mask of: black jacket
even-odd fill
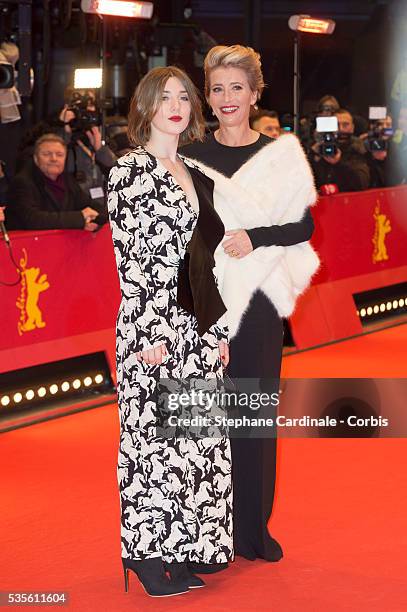
[[[196,226],[183,263],[179,271],[177,300],[180,306],[196,317],[198,325],[198,332],[201,336],[226,313],[226,308],[219,293],[212,270],[215,266],[214,253],[217,246],[221,241],[225,232],[224,226],[213,205],[213,192],[214,184],[212,180],[193,168],[188,166],[199,201],[199,214]]]
[[[101,206],[97,204],[84,194],[73,177],[65,172],[65,179],[66,189],[65,198],[62,204],[57,200],[47,186],[45,177],[34,162],[29,162],[21,173],[15,176],[10,185],[8,200],[8,205],[6,209],[6,224],[9,229],[41,230],[50,229],[83,229],[85,222],[81,210],[89,206],[101,213],[101,218],[97,221],[104,222],[107,218],[106,214]]]

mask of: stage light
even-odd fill
[[[293,89],[293,104],[294,132],[298,137],[300,134],[300,48],[300,43],[303,33],[316,34],[323,34],[328,35],[332,34],[335,28],[335,21],[328,19],[318,19],[314,18],[309,15],[292,15],[288,21],[289,28],[294,31],[294,36]]]
[[[80,379],[75,379],[72,384],[72,385],[74,389],[79,389],[81,385],[81,383]]]
[[[367,315],[369,316],[371,315],[373,311],[372,307],[369,306],[367,309]]]
[[[380,312],[385,312],[386,308],[386,306],[383,302],[381,305],[380,303]]]
[[[25,394],[26,399],[30,401],[31,400],[35,397],[35,392],[31,389],[30,388]]]
[[[64,381],[61,386],[61,390],[64,392],[68,391],[70,387],[70,385],[68,381]]]
[[[335,21],[328,19],[322,19],[314,18],[309,15],[294,15],[289,18],[289,26],[291,30],[309,33],[314,34],[323,34],[328,35],[333,33],[335,28]]]
[[[94,379],[94,382],[97,384],[101,384],[103,381],[103,375],[101,374],[97,374]]]
[[[400,298],[402,299],[399,299],[399,307],[403,307],[404,305],[404,299]]]
[[[398,307],[398,302],[397,300],[393,300],[393,307],[394,309]]]
[[[51,394],[54,395],[58,392],[58,385],[54,384],[52,384],[49,389]]]
[[[88,69],[75,69],[74,76],[74,88],[79,89],[96,89],[101,88],[102,84],[103,76],[103,72],[101,68],[90,68]]]
[[[360,312],[360,316],[363,317],[367,316],[366,315],[366,309],[364,308],[362,308]]]
[[[44,387],[40,387],[37,392],[38,396],[40,397],[44,397],[46,394],[46,388]]]
[[[87,13],[135,18],[151,19],[153,12],[153,2],[118,0],[81,0],[81,8],[83,12]]]
[[[23,397],[21,393],[19,392],[17,393],[15,393],[13,397],[14,402],[17,403],[21,402],[21,401]]]
[[[10,397],[6,395],[1,398],[1,405],[5,407],[10,404]]]
[[[386,306],[387,310],[391,310],[392,308],[392,304],[391,302],[387,302]]]
[[[84,380],[83,381],[85,386],[87,387],[91,385],[92,383],[92,379],[89,375],[87,378],[86,376]]]
[[[375,313],[376,315],[379,311],[379,305],[375,305],[373,308],[374,315]]]

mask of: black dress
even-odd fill
[[[276,469],[276,438],[231,438],[234,503],[234,540],[235,554],[253,560],[259,557],[271,561],[278,561],[282,556],[281,546],[269,535],[267,524],[273,505]],[[237,334],[230,342],[230,363],[228,369],[231,378],[258,378],[272,382],[272,387],[280,376],[283,340],[283,323],[273,305],[260,290],[253,295]],[[209,134],[202,143],[194,143],[183,148],[182,154],[205,164],[230,177],[254,154],[272,140],[262,134],[254,144],[232,147],[218,143],[213,134]],[[312,217],[308,210],[302,221],[285,225],[255,228],[247,231],[254,249],[263,246],[287,246],[310,240],[314,227]]]

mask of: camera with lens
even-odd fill
[[[318,155],[325,157],[335,157],[338,151],[338,140],[337,136],[338,130],[338,120],[336,116],[324,116],[322,117],[316,117],[316,142],[318,145]]]
[[[389,139],[393,136],[393,129],[384,125],[387,115],[387,107],[369,107],[369,129],[367,138],[365,142],[367,150],[372,152],[387,151]]]
[[[68,105],[67,110],[71,111],[75,117],[68,122],[72,130],[72,136],[74,140],[80,139],[82,140],[86,139],[86,131],[90,130],[93,126],[100,126],[102,121],[101,111],[96,106],[94,97],[88,94],[81,94],[75,91]],[[94,110],[90,110],[90,107],[94,107]]]

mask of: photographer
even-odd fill
[[[94,232],[107,221],[103,206],[96,204],[81,190],[73,177],[64,171],[67,152],[66,143],[57,135],[52,133],[41,136],[35,144],[33,159],[11,182],[6,213],[6,222],[8,229],[42,230],[47,229],[83,229],[87,231]]]
[[[104,204],[104,188],[105,178],[117,159],[110,147],[102,143],[100,128],[101,119],[99,111],[97,110],[95,97],[93,91],[76,90],[70,87],[65,89],[65,105],[57,116],[53,116],[36,125],[24,138],[20,147],[20,169],[31,159],[34,142],[42,135],[46,133],[55,133],[65,140],[68,148],[66,167],[67,171],[75,176],[83,192],[91,198],[93,202],[100,205]]]
[[[328,121],[333,126],[326,130],[322,127],[313,130],[313,143],[310,148],[308,156],[314,175],[317,188],[322,194],[327,195],[347,191],[357,191],[361,189],[361,183],[357,172],[345,162],[342,150],[339,143],[338,133],[338,120],[331,114],[326,113],[316,120],[317,124]]]
[[[389,151],[387,167],[388,173],[387,180],[387,184],[392,186],[394,185],[407,184],[407,106],[405,103],[399,110],[397,131],[389,147]]]
[[[371,120],[369,124],[369,129],[367,133],[361,136],[366,148],[367,154],[366,158],[369,166],[370,178],[369,188],[381,188],[387,186],[389,181],[388,178],[389,147],[393,133],[392,126],[392,120],[391,116],[387,116],[383,119],[379,120]]]

